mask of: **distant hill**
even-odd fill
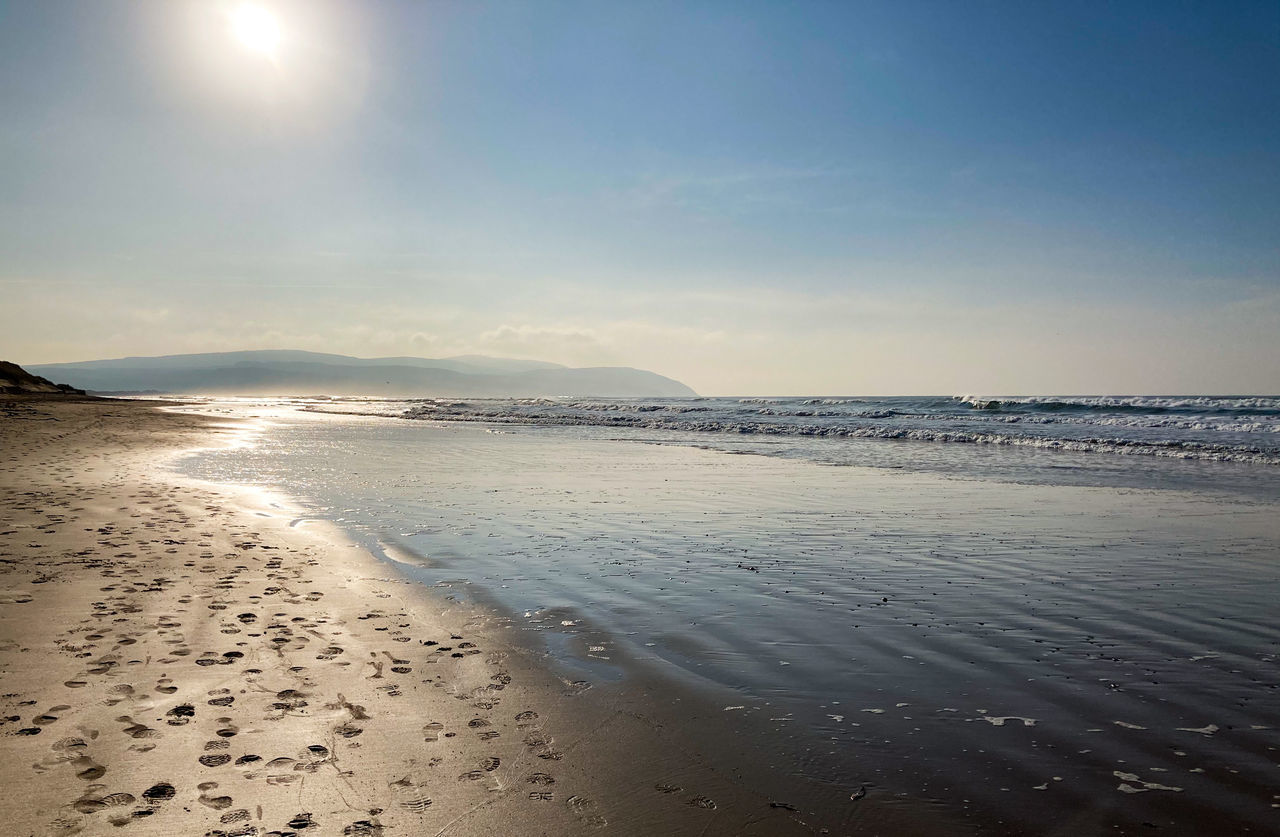
[[[547,362],[471,355],[434,359],[399,357],[365,359],[332,354],[287,350],[250,351],[126,358],[69,363],[29,365],[29,369],[95,392],[150,392],[179,394],[302,395],[352,395],[394,397],[536,397],[541,396],[672,397],[696,395],[691,389],[677,381],[651,372],[625,367],[571,368]]]
[[[57,384],[47,379],[30,373],[16,364],[0,360],[0,394],[73,394],[84,395],[83,391],[64,384]]]

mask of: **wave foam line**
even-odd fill
[[[948,443],[1000,445],[1062,451],[1157,456],[1173,458],[1271,465],[1280,465],[1280,453],[1251,446],[1175,440],[1137,440],[1094,438],[1073,439],[999,433],[893,427],[884,425],[842,426],[775,424],[741,421],[680,421],[634,414],[572,415],[541,413],[512,413],[500,411],[455,411],[433,405],[423,405],[405,411],[401,416],[408,419],[539,425],[623,427],[643,429],[723,434],[877,439]]]

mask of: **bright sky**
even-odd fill
[[[1280,393],[1280,3],[1267,2],[655,2],[368,2],[203,0],[0,2],[0,357],[24,363],[250,348],[298,348],[367,356],[479,353],[645,368],[680,379],[704,394]]]

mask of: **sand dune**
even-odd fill
[[[31,374],[16,364],[0,360],[0,394],[56,394],[83,395],[84,391],[64,384],[58,384],[46,378]]]

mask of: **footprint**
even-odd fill
[[[575,795],[566,800],[570,810],[587,825],[594,828],[602,828],[607,825],[607,821],[599,812],[595,803],[588,799]]]
[[[389,787],[398,795],[400,806],[407,809],[416,814],[423,814],[433,801],[421,792],[422,788],[406,776],[398,780],[389,783]]]
[[[276,700],[272,705],[273,709],[289,710],[302,708],[308,705],[305,693],[294,689],[284,689],[276,693]]]
[[[77,811],[81,813],[88,814],[95,813],[104,809],[107,807],[102,800],[90,797],[83,797],[72,803],[72,807]]]
[[[126,724],[123,732],[132,738],[137,739],[144,739],[160,737],[160,732],[143,724],[137,722],[129,716],[126,715],[116,718],[117,722]]]
[[[299,753],[298,762],[294,769],[309,772],[314,772],[322,765],[330,761],[330,752],[326,747],[317,744],[309,746]]]
[[[102,702],[108,706],[113,706],[118,703],[133,696],[135,691],[131,685],[125,684],[118,684],[106,690],[109,697]]]
[[[223,795],[212,796],[208,793],[217,788],[219,783],[213,782],[205,782],[198,785],[200,792],[198,800],[201,804],[215,810],[222,810],[230,807],[233,803],[232,797]]]
[[[87,743],[81,738],[71,737],[61,739],[53,744],[50,749],[56,752],[78,751],[87,748]]]
[[[290,829],[304,830],[305,829],[318,827],[318,825],[312,818],[312,814],[308,812],[296,814],[286,825]]]
[[[134,803],[136,799],[133,795],[126,792],[118,792],[99,797],[88,794],[75,801],[71,806],[77,811],[88,814],[129,805]],[[129,819],[129,815],[108,815],[109,821],[114,825],[126,824]]]
[[[76,776],[85,781],[95,781],[105,775],[106,771],[106,767],[98,764],[87,757],[83,756],[72,761],[73,766],[77,768]]]
[[[207,754],[198,758],[198,762],[205,767],[216,767],[224,765],[231,761],[231,756],[223,752],[218,754]]]
[[[195,708],[190,704],[183,704],[174,707],[166,713],[167,723],[172,726],[179,726],[188,724],[195,714]]]
[[[419,814],[423,814],[432,803],[430,798],[424,796],[421,796],[401,801],[400,805],[414,813]]]
[[[441,730],[445,727],[439,722],[431,722],[423,726],[424,741],[429,742],[434,742],[439,740]]]
[[[157,802],[166,801],[173,798],[176,792],[174,787],[170,784],[166,782],[160,782],[150,787],[141,794],[143,798],[151,802]]]
[[[492,757],[486,757],[482,762],[482,769],[487,772],[491,772],[495,770],[499,767],[501,762],[500,758],[491,756]]]

